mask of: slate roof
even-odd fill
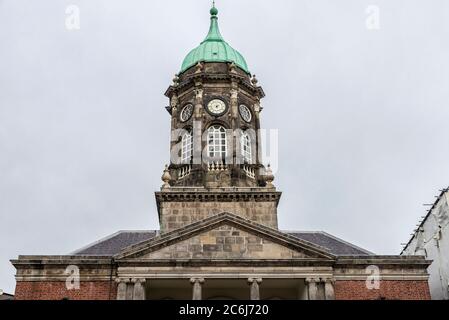
[[[300,239],[301,239],[315,244],[327,248],[333,254],[338,256],[355,255],[374,255],[373,253],[366,250],[327,233],[322,231],[318,232],[307,232],[295,231],[285,232]]]
[[[78,255],[85,255],[108,256],[117,254],[126,247],[148,240],[158,235],[158,231],[154,230],[148,231],[120,231],[100,240],[74,252],[71,254]],[[343,240],[324,232],[283,231],[283,232],[303,240],[310,242],[328,249],[333,254],[338,256],[357,255],[373,255],[372,253]]]
[[[156,236],[158,232],[154,230],[149,231],[119,231],[111,235],[78,250],[71,254],[78,255],[90,255],[109,256],[114,255],[118,253],[123,249],[130,246],[150,239]]]

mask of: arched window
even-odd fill
[[[182,137],[182,143],[181,162],[183,164],[190,164],[192,156],[193,144],[193,137],[191,133],[190,132],[186,132]]]
[[[208,156],[216,160],[218,159],[223,160],[227,157],[227,141],[226,132],[225,128],[219,125],[213,125],[208,130],[208,141],[207,145],[208,149]]]
[[[252,164],[252,150],[251,139],[250,135],[246,132],[243,132],[241,136],[240,144],[241,148],[241,156],[242,156],[245,163]]]

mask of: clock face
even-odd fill
[[[191,104],[187,104],[182,110],[180,115],[180,119],[183,123],[184,122],[188,121],[191,117],[193,113],[193,105]]]
[[[248,107],[244,105],[240,105],[239,107],[239,111],[240,115],[244,121],[249,123],[251,121],[252,117],[251,111],[250,111]]]
[[[226,106],[225,102],[219,99],[213,99],[208,103],[207,108],[210,113],[214,115],[219,115],[223,114],[226,110]]]

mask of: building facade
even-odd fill
[[[411,238],[402,251],[401,255],[420,255],[433,262],[428,269],[429,275],[429,281],[430,291],[432,299],[441,300],[449,300],[449,187],[441,191],[434,204],[432,205],[427,214],[414,232]]]
[[[155,195],[160,223],[160,231],[122,231],[68,255],[60,256],[23,256],[11,261],[17,270],[16,299],[119,299],[147,300],[168,299],[310,299],[429,299],[427,267],[430,263],[422,256],[379,256],[323,232],[287,232],[279,230],[277,209],[282,193],[273,185],[274,177],[270,168],[260,161],[261,145],[258,130],[261,124],[263,90],[250,72],[243,56],[223,40],[218,27],[218,9],[212,7],[209,33],[203,42],[186,56],[179,73],[165,93],[171,103],[167,108],[170,117],[172,133],[171,149],[172,157],[162,176],[163,186]]]

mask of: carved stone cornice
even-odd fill
[[[277,206],[281,197],[282,193],[268,188],[219,188],[215,189],[195,188],[188,188],[177,187],[166,190],[155,192],[156,201],[158,210],[160,213],[160,206],[162,202],[240,202],[244,201],[265,202],[275,202]]]
[[[166,90],[165,95],[170,98],[174,93],[179,95],[186,90],[190,88],[195,86],[195,82],[199,81],[206,82],[221,80],[226,80],[232,82],[236,82],[247,90],[251,93],[261,98],[265,97],[265,94],[261,86],[253,86],[247,77],[241,75],[235,74],[221,74],[207,73],[201,72],[203,73],[190,75],[183,78],[179,85],[175,86],[171,86]]]
[[[332,268],[335,260],[331,260],[316,258],[310,258],[280,259],[276,260],[270,259],[209,259],[211,260],[203,259],[175,259],[177,260],[169,259],[154,259],[150,260],[146,259],[139,259],[134,258],[130,259],[121,259],[116,262],[119,267],[175,267],[177,268],[182,267],[189,268],[212,267],[226,267],[253,268],[250,270],[254,270],[254,266],[261,267],[287,267],[291,268],[298,267],[318,267],[323,268],[325,267]]]

